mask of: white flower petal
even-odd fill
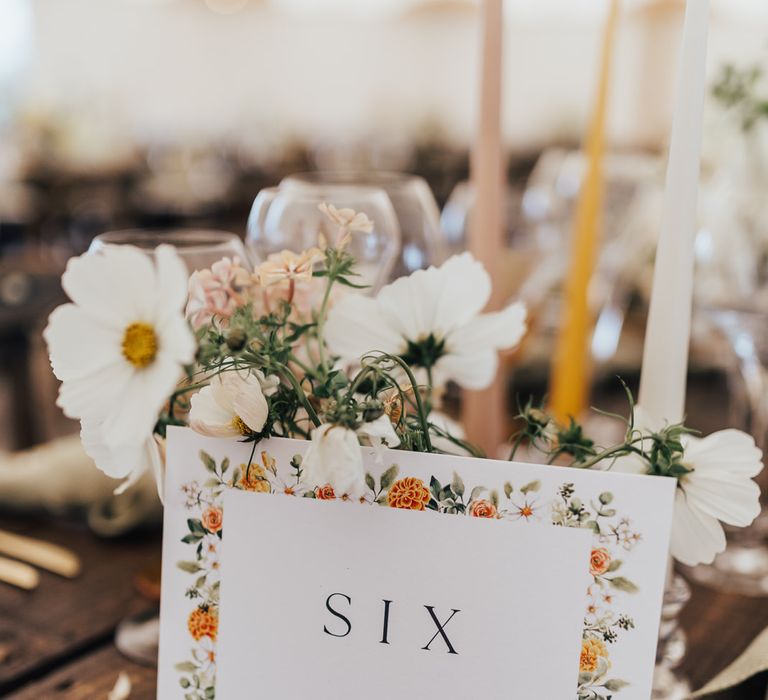
[[[686,565],[693,566],[701,563],[708,564],[712,562],[717,554],[725,550],[726,540],[721,524],[713,517],[705,514],[690,507],[683,491],[679,488],[676,495],[671,538],[671,553],[674,558]]]
[[[636,454],[623,455],[618,457],[610,463],[610,470],[616,472],[632,474],[648,474],[648,463]]]
[[[431,267],[425,270],[418,270],[407,277],[403,277],[384,287],[377,296],[380,308],[389,325],[409,340],[417,341],[427,337],[431,332],[440,340],[450,331],[467,323],[482,310],[489,300],[491,288],[490,278],[484,267],[468,253],[450,257],[440,268]]]
[[[690,506],[731,525],[743,527],[747,526],[760,514],[760,488],[754,481],[744,478],[737,478],[726,472],[710,472],[703,474],[693,474],[683,478],[683,487]]]
[[[90,374],[63,382],[60,388],[57,403],[67,417],[76,418],[103,419],[115,406],[119,402],[132,381],[134,370],[125,360],[119,360]]]
[[[137,248],[130,246],[108,246],[98,254],[88,254],[70,259],[62,279],[62,286],[73,302],[108,325],[122,329],[132,321],[151,319],[154,313],[155,289],[155,273],[151,260]]]
[[[352,498],[362,497],[366,490],[362,452],[355,432],[347,428],[337,425],[323,424],[312,431],[312,440],[302,462],[303,471],[302,483],[310,488],[330,484],[337,496],[347,495]]]
[[[143,440],[137,443],[124,445],[116,449],[111,449],[104,443],[99,424],[92,421],[81,421],[81,440],[86,453],[95,462],[97,467],[108,476],[118,479],[123,479],[136,472],[136,479],[142,474],[146,465],[144,461],[144,449]]]
[[[183,308],[186,301],[188,286],[188,273],[185,265],[173,247],[169,245],[160,245],[155,250],[156,274],[156,296],[160,313],[156,318],[159,325],[164,326],[171,319],[176,319]]]
[[[48,324],[43,333],[43,337],[48,345],[51,363],[54,373],[59,379],[64,381],[85,376],[117,361],[123,361],[121,346],[125,330],[106,325],[74,304],[69,303],[60,306],[51,313]],[[83,343],[77,342],[78,338],[87,343],[87,351],[84,352]]]
[[[374,350],[398,354],[404,352],[406,348],[405,342],[386,322],[380,312],[376,300],[356,294],[351,294],[344,297],[330,310],[325,327],[325,340],[332,353],[348,359],[358,359],[363,355]]]
[[[246,425],[253,431],[257,433],[261,432],[264,428],[269,412],[269,408],[258,381],[255,377],[252,378],[256,386],[248,385],[239,391],[234,401],[234,408],[237,414]]]
[[[441,357],[436,364],[434,370],[434,378],[435,384],[439,385],[450,379],[454,381],[463,388],[477,390],[487,388],[493,381],[497,371],[498,363],[498,357],[494,350],[490,349],[467,355],[448,354]]]
[[[446,333],[450,330],[465,324],[482,311],[488,302],[491,292],[491,283],[490,276],[482,264],[469,253],[464,253],[450,258],[439,268],[443,278],[442,294],[438,298],[433,322],[440,331]]]
[[[703,438],[688,436],[685,440],[685,462],[695,465],[697,474],[710,470],[723,471],[750,478],[755,477],[763,469],[762,452],[756,445],[752,436],[742,431],[733,429],[728,429],[715,432]]]
[[[502,311],[480,315],[450,333],[446,339],[447,352],[464,355],[490,348],[499,350],[513,347],[519,342],[526,330],[526,307],[521,301],[510,305]]]
[[[370,439],[373,444],[377,443],[382,443],[391,448],[397,447],[400,443],[400,440],[392,425],[388,415],[384,414],[375,420],[365,423],[358,428],[357,433]]]
[[[128,442],[134,442],[146,435],[150,435],[153,431],[159,412],[181,377],[181,369],[177,364],[159,357],[149,367],[134,372],[129,384],[122,393],[120,399],[105,417],[102,426],[102,433],[104,440],[108,445],[113,446]]]
[[[187,365],[193,362],[197,348],[195,337],[186,320],[178,313],[166,316],[161,325],[155,327],[158,336],[158,357],[183,365]]]
[[[239,436],[238,432],[233,426],[232,422],[234,417],[233,412],[221,405],[214,395],[214,388],[208,385],[192,396],[189,417],[190,427],[198,433],[212,437],[234,437]]]

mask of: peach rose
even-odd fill
[[[489,501],[482,499],[472,501],[469,511],[472,517],[489,518],[499,518],[498,514],[497,507]]]
[[[606,646],[602,640],[592,637],[588,637],[582,641],[582,648],[580,656],[580,672],[594,673],[597,669],[600,658],[608,659],[608,654]]]
[[[596,548],[592,550],[590,558],[590,573],[594,576],[599,576],[606,573],[608,571],[611,561],[611,557],[609,551],[604,548]]]
[[[207,636],[214,641],[216,640],[218,628],[218,612],[216,608],[211,608],[205,606],[194,609],[190,614],[188,620],[188,629],[192,637],[198,642],[202,637]]]
[[[216,533],[222,529],[223,513],[221,509],[216,507],[210,507],[202,514],[202,524],[210,533]]]
[[[428,490],[420,479],[413,477],[406,477],[395,482],[391,487],[387,496],[388,506],[395,508],[423,511],[430,500],[430,494]]]
[[[315,497],[320,500],[333,500],[336,498],[334,490],[330,484],[325,485],[320,487],[315,487]]]

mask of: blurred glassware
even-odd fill
[[[758,447],[765,451],[768,444],[768,307],[750,307],[729,309],[710,307],[700,310],[713,329],[727,339],[734,361],[730,365],[729,382],[735,423],[752,434]],[[765,504],[768,493],[768,471],[764,470],[756,479],[763,493],[763,511],[748,528],[726,528],[728,543],[726,550],[716,557],[712,565],[686,569],[688,576],[696,581],[728,592],[768,597],[768,511]]]
[[[352,185],[356,184],[383,189],[391,200],[400,227],[401,243],[399,254],[390,277],[392,279],[409,274],[415,270],[441,264],[446,257],[440,226],[440,212],[431,189],[423,178],[412,174],[386,171],[321,171],[287,176],[280,185],[290,186],[295,183],[304,184]]]
[[[153,144],[147,149],[146,158],[148,171],[137,183],[131,195],[131,201],[136,210],[152,221],[174,221],[193,218],[213,217],[225,207],[236,184],[236,169],[219,147],[210,144],[193,147],[185,144]]]
[[[335,184],[303,176],[284,179],[278,187],[262,189],[255,199],[248,220],[246,244],[256,260],[260,261],[284,249],[299,251],[318,245],[318,232],[324,233],[330,242],[334,240],[337,229],[318,208],[321,203],[326,202],[340,208],[350,208],[366,214],[373,221],[373,230],[370,234],[358,233],[351,237],[349,250],[356,257],[360,283],[369,286],[368,293],[376,293],[389,279],[400,249],[400,229],[395,211],[389,196],[383,189],[359,184]]]
[[[89,248],[89,253],[98,252],[108,245],[134,245],[151,256],[157,246],[163,244],[172,245],[185,263],[189,272],[206,268],[224,257],[239,258],[244,267],[251,269],[251,262],[241,239],[234,233],[216,230],[186,229],[151,230],[147,229],[128,229],[103,233],[94,238]]]
[[[311,169],[327,173],[354,172],[360,174],[375,171],[399,171],[408,169],[414,159],[414,146],[412,140],[401,134],[389,133],[366,137],[335,138],[322,137],[308,145],[308,155],[311,162]]]
[[[546,250],[535,237],[531,228],[522,225],[522,210],[523,188],[519,185],[508,185],[506,192],[503,215],[505,248],[501,274],[502,284],[501,292],[504,298],[520,295],[525,282],[531,273],[546,256]],[[453,255],[466,250],[470,218],[475,199],[472,184],[468,181],[460,181],[453,189],[441,213],[441,226],[447,255]]]
[[[108,232],[95,237],[89,249],[89,253],[97,253],[109,245],[134,245],[151,257],[155,248],[162,243],[172,245],[185,263],[189,272],[209,267],[223,257],[238,257],[246,267],[250,267],[249,260],[242,242],[236,234],[222,231],[189,229],[153,230],[134,229]],[[126,617],[117,628],[115,642],[117,648],[126,657],[138,663],[149,666],[156,666],[159,646],[159,612]]]

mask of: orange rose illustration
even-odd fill
[[[216,608],[198,607],[190,613],[188,620],[188,628],[192,637],[197,641],[206,636],[215,641],[217,636],[218,626],[218,612]]]
[[[606,573],[608,571],[611,561],[611,557],[609,551],[604,548],[596,548],[592,550],[590,558],[590,573],[594,576],[599,576]]]
[[[597,670],[600,658],[608,659],[608,654],[605,642],[596,638],[590,637],[582,641],[582,648],[580,658],[580,672],[594,673]]]
[[[209,507],[202,515],[202,524],[210,533],[216,533],[222,529],[223,513],[221,509],[216,507]]]
[[[413,477],[406,477],[395,482],[391,487],[388,493],[387,499],[389,507],[404,509],[423,511],[430,499],[430,494],[428,490],[420,479]]]
[[[469,510],[471,516],[483,518],[499,518],[496,506],[488,500],[480,499],[472,502]]]
[[[265,470],[260,466],[252,463],[249,470],[245,464],[241,464],[241,473],[237,485],[244,490],[253,492],[268,493],[271,491],[270,483],[267,479]]]
[[[330,484],[325,485],[320,487],[315,487],[315,497],[320,500],[332,500],[336,498],[334,490]]]

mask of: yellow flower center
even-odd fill
[[[157,338],[154,328],[149,324],[141,322],[136,322],[131,324],[126,328],[122,344],[122,349],[124,357],[132,364],[139,369],[144,368],[153,362],[156,356],[158,347]]]
[[[231,422],[232,427],[242,435],[246,437],[253,435],[253,432],[242,419],[239,415],[235,415]]]

